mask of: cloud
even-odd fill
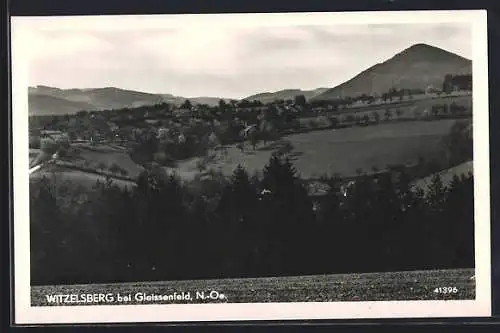
[[[105,30],[93,28],[65,30],[57,29],[46,30],[31,28],[30,47],[33,51],[30,63],[30,85],[43,84],[62,88],[116,86],[122,88],[188,96],[207,95],[241,98],[258,92],[295,88],[309,89],[339,84],[374,64],[386,60],[414,43],[427,43],[470,58],[472,50],[471,28],[464,23],[456,24],[448,23],[428,24],[314,25],[268,26],[264,24],[254,27],[248,26],[200,25],[182,25],[159,29],[127,29]]]

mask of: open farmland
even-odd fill
[[[65,168],[51,167],[32,174],[30,177],[33,180],[38,179],[45,177],[54,181],[54,183],[60,182],[60,184],[77,184],[86,188],[90,188],[97,184],[97,180],[104,184],[106,181],[106,176],[95,173],[88,172],[77,170]],[[112,178],[113,183],[123,188],[124,187],[132,188],[135,184],[135,182]]]
[[[143,168],[135,163],[130,157],[127,152],[122,149],[113,147],[108,145],[103,145],[95,147],[88,145],[73,145],[77,151],[78,157],[71,162],[78,166],[87,166],[95,169],[99,169],[99,164],[104,165],[108,168],[113,164],[118,165],[126,171],[128,177],[135,178],[139,175]]]
[[[106,175],[115,175],[121,178],[112,177],[113,183],[121,187],[133,187],[136,183],[125,178],[135,179],[143,169],[142,167],[133,162],[127,152],[119,148],[106,145],[95,146],[91,146],[87,144],[73,144],[71,151],[70,156],[63,158],[57,166],[55,165],[46,166],[40,170],[30,175],[30,178],[34,180],[44,177],[51,179],[62,184],[77,184],[87,188],[94,186],[97,181],[106,182]],[[124,170],[126,174],[118,174],[109,170],[110,166],[115,164]],[[102,169],[103,165],[106,168]]]
[[[431,112],[432,106],[445,104],[450,105],[453,103],[460,107],[464,107],[468,109],[472,107],[472,95],[461,95],[455,96],[451,96],[445,96],[430,98],[415,99],[412,101],[404,101],[400,103],[395,103],[371,105],[365,105],[357,107],[348,108],[337,113],[341,119],[348,114],[351,114],[362,117],[365,115],[372,116],[373,112],[377,112],[382,120],[384,118],[384,114],[387,109],[393,113],[392,118],[399,118],[396,114],[396,110],[401,110],[401,118],[414,118],[418,115],[423,116],[425,111]],[[330,115],[335,116],[335,112]]]
[[[175,301],[180,303],[226,302],[230,303],[271,302],[317,302],[340,301],[438,300],[475,299],[475,292],[474,269],[457,269],[453,270],[442,270],[349,274],[321,275],[294,277],[274,277],[237,279],[170,281],[79,285],[31,286],[32,306],[58,305],[48,303],[45,295],[58,294],[110,293],[124,295],[132,294],[132,301],[126,304],[149,304],[153,302],[142,302],[134,301],[134,294],[139,293],[166,295],[175,293],[189,292],[193,300]],[[215,291],[226,296],[221,299],[213,300],[208,297],[204,300],[196,298],[196,292],[204,292],[207,296],[211,291]],[[448,293],[437,293],[433,291],[438,287],[457,287],[456,292]],[[157,301],[156,304],[161,303],[168,304],[174,301]],[[85,305],[84,303],[60,304],[61,305]],[[113,304],[125,304],[119,302]]]
[[[442,171],[437,173],[441,178],[441,180],[445,186],[449,185],[455,175],[459,177],[463,175],[466,176],[470,173],[473,173],[473,161],[470,161],[463,163],[454,167]],[[414,186],[424,189],[425,191],[432,182],[433,175],[420,179],[414,182]]]
[[[355,176],[358,169],[369,172],[374,166],[381,170],[391,164],[415,164],[420,156],[428,160],[442,158],[443,154],[442,137],[448,133],[455,120],[427,121],[386,123],[374,126],[315,131],[287,136],[282,139],[290,142],[295,148],[292,157],[295,166],[303,178],[316,178],[326,173],[330,174],[338,173],[344,176]],[[243,152],[231,145],[227,150],[227,156],[222,155],[209,167],[220,171],[229,176],[238,164],[245,166],[250,172],[261,171],[269,159],[274,150],[266,147],[259,148],[255,151],[248,145]],[[179,162],[178,168],[174,170],[184,178],[192,178],[197,172],[196,164],[197,158]]]

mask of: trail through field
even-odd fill
[[[49,302],[47,296],[58,294],[73,294],[77,295],[102,293],[106,294],[110,293],[115,296],[114,301],[101,304],[152,304],[189,303],[252,303],[275,302],[318,302],[341,301],[378,301],[401,300],[463,300],[475,298],[475,290],[474,269],[456,269],[452,270],[439,270],[375,273],[322,275],[294,277],[276,277],[237,279],[171,281],[77,285],[35,286],[31,288],[32,306],[63,305],[84,305],[88,303],[68,303],[58,304]],[[141,300],[139,295],[174,295],[189,294],[191,299],[173,300]],[[131,301],[123,303],[116,300],[118,295],[131,295]]]

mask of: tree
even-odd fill
[[[472,159],[473,155],[473,145],[471,129],[471,125],[467,122],[457,121],[451,128],[449,134],[443,139],[447,154],[448,160],[451,165],[456,165]]]
[[[253,148],[255,151],[258,144],[260,139],[259,138],[257,131],[253,131],[250,135],[250,142]]]
[[[238,101],[233,99],[231,99],[229,103],[230,103],[232,109],[235,109],[238,103]],[[244,103],[244,105],[248,106],[247,101],[243,102]]]
[[[442,87],[442,91],[447,94],[450,94],[453,89],[453,87],[452,83],[453,77],[451,74],[447,74],[444,79]]]
[[[348,122],[354,122],[355,120],[355,119],[354,115],[350,114],[349,114],[345,117],[345,121]]]
[[[429,205],[431,209],[434,213],[441,213],[444,209],[444,205],[446,198],[446,192],[447,190],[443,183],[441,178],[439,174],[435,173],[431,178],[431,182],[428,187],[427,197],[426,198]]]
[[[58,206],[56,198],[48,180],[43,178],[41,181],[30,183],[30,228],[31,284],[51,284],[58,283],[57,278],[61,278],[64,273],[65,260],[61,257],[67,252],[63,251],[65,240],[65,229],[60,210]]]
[[[389,97],[387,93],[383,93],[382,95],[382,99],[384,103],[386,103]]]
[[[446,240],[445,244],[448,249],[449,257],[446,261],[457,267],[474,267],[474,192],[473,177],[470,173],[468,176],[462,175],[462,178],[455,174],[450,184],[445,206],[445,217],[443,220],[444,227],[442,229],[443,233],[441,237]]]
[[[218,103],[219,110],[221,111],[225,111],[227,106],[227,104],[225,100],[224,99],[220,99]]]
[[[107,167],[106,163],[105,163],[101,161],[101,162],[98,163],[97,168],[103,172],[107,169]]]
[[[267,193],[261,201],[261,215],[259,219],[266,226],[266,231],[271,238],[270,249],[265,259],[268,266],[275,274],[279,272],[293,274],[299,273],[308,257],[309,245],[314,240],[303,233],[308,230],[307,226],[314,220],[313,216],[312,203],[306,190],[300,182],[295,168],[288,158],[282,159],[274,153],[269,162],[264,168],[261,186]]]
[[[196,166],[200,173],[206,170],[207,166],[215,160],[215,154],[207,154],[201,158],[196,162]]]
[[[237,105],[237,106],[242,108],[246,108],[250,107],[251,103],[248,100],[244,99],[239,102],[237,102],[235,101],[233,105],[233,101],[231,101],[231,105],[233,106]]]
[[[183,108],[191,110],[192,106],[192,104],[190,100],[188,99],[186,99],[181,106],[181,108]]]
[[[186,214],[183,202],[185,192],[180,180],[176,175],[168,174],[162,167],[152,167],[144,171],[139,175],[133,196],[137,206],[136,228],[137,233],[136,242],[142,246],[137,263],[140,269],[147,270],[154,275],[175,277],[188,264],[180,254],[186,251],[182,235],[187,235],[185,220]]]
[[[224,262],[222,268],[226,276],[248,274],[254,270],[254,266],[258,261],[253,256],[253,249],[258,246],[259,240],[258,230],[255,227],[255,220],[258,202],[256,189],[245,169],[239,164],[234,171],[230,182],[224,190],[216,211],[220,218],[220,224],[217,229],[219,237],[219,242],[222,246],[219,247],[219,256]],[[226,255],[227,251],[232,255]]]
[[[440,109],[438,105],[433,105],[431,108],[431,113],[435,116],[433,117],[437,117],[439,113],[439,109]]]
[[[116,163],[112,163],[112,164],[109,169],[112,173],[118,173],[122,170],[121,169]]]
[[[294,147],[292,143],[288,141],[286,141],[278,150],[278,154],[281,156],[290,154],[293,151]]]
[[[294,98],[294,102],[296,105],[305,106],[306,104],[306,100],[305,96],[301,94],[302,95],[296,95]]]
[[[339,121],[338,117],[333,116],[329,118],[331,122],[332,127],[336,128],[338,126],[339,122]]]
[[[366,113],[364,116],[363,114],[362,120],[362,124],[367,125],[369,124],[370,120],[368,115]]]
[[[120,166],[119,172],[121,176],[126,176],[128,175],[128,171],[124,168],[121,168]]]
[[[53,139],[49,138],[42,138],[40,142],[40,148],[42,151],[43,152],[48,155],[51,156],[58,151],[59,147],[59,146]]]
[[[390,120],[392,116],[392,114],[391,110],[387,108],[384,113],[384,117],[386,121]]]

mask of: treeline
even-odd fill
[[[150,168],[143,172],[133,189],[120,188],[111,182],[98,185],[84,197],[81,191],[68,191],[45,179],[31,184],[30,194],[31,238],[31,284],[59,284],[209,278],[269,276],[440,268],[474,267],[473,175],[454,178],[448,187],[444,186],[439,176],[434,177],[427,190],[413,189],[404,168],[393,168],[389,172],[375,176],[361,175],[354,184],[346,187],[344,181],[337,177],[327,179],[330,189],[327,195],[316,198],[310,196],[292,163],[285,157],[273,156],[260,175],[251,176],[239,165],[230,179],[214,176],[198,182],[196,186],[183,184],[176,176],[167,174],[160,168]]]
[[[472,89],[472,74],[457,75],[453,75],[449,74],[445,76],[442,87],[442,91],[446,93],[449,93],[455,90],[466,90],[471,91]]]

